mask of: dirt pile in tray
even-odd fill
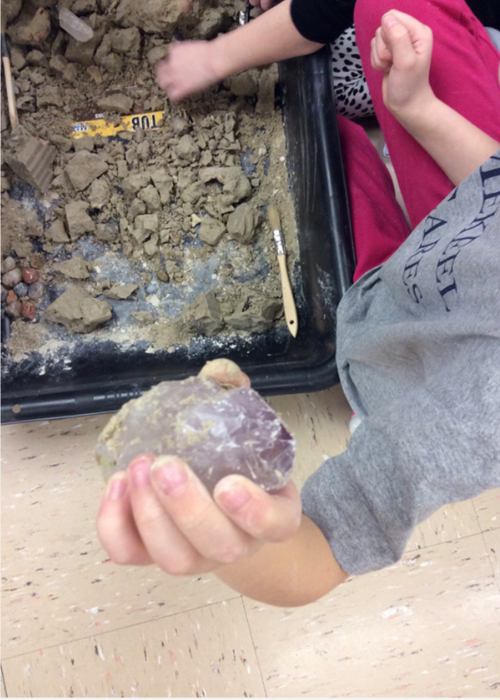
[[[243,3],[159,2],[138,3],[131,0],[75,0],[69,8],[93,29],[93,39],[80,44],[58,27],[56,5],[50,0],[22,3],[2,0],[2,8],[10,20],[8,27],[21,128],[12,135],[2,112],[2,179],[3,255],[15,261],[16,269],[37,268],[45,294],[42,299],[16,295],[13,286],[4,288],[11,301],[32,302],[37,308],[29,324],[39,324],[41,339],[53,323],[63,323],[71,333],[123,333],[127,324],[138,331],[127,335],[149,340],[155,349],[189,341],[190,336],[266,330],[283,317],[279,273],[264,207],[271,201],[280,208],[291,262],[296,252],[291,202],[288,195],[284,137],[280,110],[275,108],[276,65],[244,73],[176,106],[170,103],[155,81],[154,66],[166,53],[169,41],[175,38],[213,38],[218,32],[230,30]],[[39,186],[22,168],[29,171],[41,140],[49,161],[50,183],[35,195],[19,182],[19,178]],[[118,128],[114,137],[88,131],[78,139],[71,138],[74,125],[94,118],[98,113]],[[12,348],[19,353],[23,350],[22,332],[28,318],[17,303],[6,312],[13,318]],[[54,301],[69,291],[69,312],[54,312]],[[134,131],[128,131],[121,119],[128,114],[138,115]],[[111,308],[99,314],[89,300],[98,297]],[[35,346],[31,329],[25,347]],[[96,331],[95,320],[106,325]],[[166,302],[175,297],[174,309]]]

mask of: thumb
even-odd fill
[[[392,63],[395,69],[403,71],[411,67],[414,63],[416,56],[410,32],[406,26],[396,17],[392,13],[388,13],[382,17],[381,28],[382,26],[382,38],[392,56]]]

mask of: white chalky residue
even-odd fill
[[[385,619],[395,616],[399,616],[405,614],[414,614],[411,608],[407,606],[400,606],[398,607],[391,607],[381,613],[381,617]]]

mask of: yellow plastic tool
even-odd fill
[[[77,139],[85,135],[94,136],[97,134],[104,136],[114,136],[123,131],[134,131],[139,128],[146,130],[158,129],[164,115],[164,111],[155,111],[146,113],[123,116],[119,122],[109,122],[101,115],[97,114],[95,119],[77,122],[72,123],[72,127],[71,137]]]

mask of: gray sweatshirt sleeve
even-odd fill
[[[362,574],[395,563],[402,555],[414,527],[443,505],[472,497],[500,482],[497,453],[492,442],[491,426],[483,437],[477,415],[470,418],[455,415],[425,389],[420,389],[404,398],[393,402],[375,416],[368,416],[354,433],[346,451],[338,457],[329,459],[307,480],[302,493],[304,513],[316,523],[328,540],[335,557],[344,570],[351,574]]]

